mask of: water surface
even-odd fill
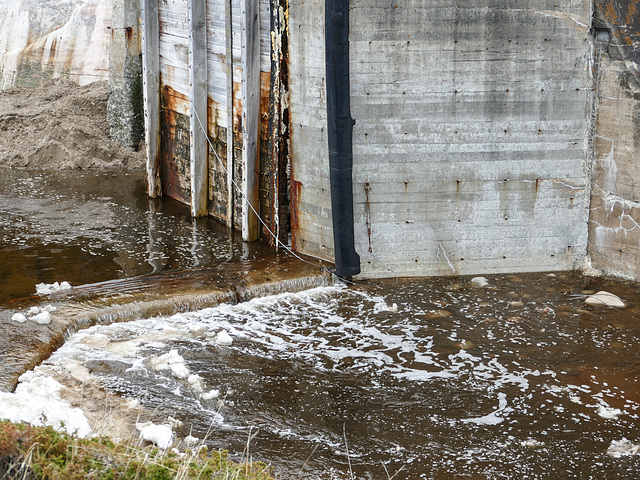
[[[397,479],[496,478],[637,478],[640,457],[616,453],[610,448],[625,440],[640,445],[639,343],[640,339],[638,288],[564,273],[490,277],[489,287],[476,288],[466,279],[415,279],[321,288],[295,294],[286,294],[174,316],[94,328],[77,334],[50,361],[80,360],[112,392],[137,399],[154,412],[158,423],[172,417],[184,422],[176,433],[204,438],[211,447],[228,449],[240,458],[249,440],[253,457],[273,463],[280,478],[387,478],[387,471]],[[615,292],[631,304],[625,311],[584,306],[584,292],[602,288]],[[191,378],[179,378],[172,369],[157,370],[158,358],[173,351],[182,358]],[[221,347],[215,337],[222,329],[229,333],[234,343]],[[89,347],[91,335],[101,339],[101,348]],[[201,396],[216,390],[220,397]]]

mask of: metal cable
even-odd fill
[[[322,265],[318,265],[302,258],[298,255],[279,239],[271,230],[258,213],[251,203],[246,197],[242,190],[233,178],[231,178],[232,183],[237,190],[244,201],[246,201],[249,207],[256,216],[260,222],[267,231],[284,250],[294,257],[303,262],[318,268],[334,277],[339,278],[334,272]],[[196,110],[194,108],[193,112],[202,130],[205,134],[208,144],[226,175],[229,175],[226,167],[220,158],[211,142],[207,131],[202,123]],[[344,279],[340,279],[353,284],[355,283]]]

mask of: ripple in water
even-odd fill
[[[75,335],[47,363],[63,366],[83,365],[108,390],[140,401],[161,422],[170,416],[183,422],[175,431],[180,436],[207,437],[207,444],[241,455],[250,437],[253,458],[269,461],[284,478],[350,478],[350,468],[356,478],[400,478],[633,478],[639,464],[639,396],[637,387],[639,327],[634,303],[625,312],[584,307],[582,298],[570,294],[580,292],[590,280],[575,276],[530,275],[521,277],[494,277],[487,288],[474,288],[466,279],[414,280],[375,283],[353,287],[327,287],[257,299],[237,305],[225,305],[192,313],[91,328]],[[638,296],[635,288],[621,286],[621,295]]]

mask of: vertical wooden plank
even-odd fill
[[[159,21],[157,0],[142,0],[141,4],[143,60],[143,87],[147,160],[148,195],[152,198],[158,197],[162,195],[159,166],[160,152],[159,148],[160,128],[160,109],[159,46]]]
[[[243,181],[242,228],[243,241],[253,241],[259,238],[258,218],[253,210],[259,209],[258,196],[259,192],[258,159],[259,150],[258,146],[260,97],[260,53],[259,0],[242,0],[242,31],[241,40],[242,84],[243,155],[242,162]]]
[[[208,172],[207,116],[208,112],[207,73],[206,7],[206,2],[199,0],[188,0],[189,48],[190,115],[190,148],[191,204],[192,216],[198,217],[207,215]]]
[[[233,98],[234,94],[233,79],[233,47],[232,8],[233,0],[225,0],[225,29],[226,51],[226,68],[227,90],[227,163],[226,167],[227,179],[227,227],[233,227],[233,200],[234,196],[233,175],[233,154],[234,150],[233,145]]]

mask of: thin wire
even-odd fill
[[[258,213],[234,179],[231,177],[231,182],[238,191],[240,195],[250,208],[267,231],[282,248],[294,257],[303,262],[318,268],[331,275],[337,278],[340,278],[334,272],[322,265],[318,265],[302,258],[298,255],[279,239],[271,230]],[[209,136],[202,123],[196,110],[194,108],[193,112],[205,136],[210,147],[223,170],[228,176],[228,172],[226,167],[220,158],[209,138]],[[342,281],[353,284],[354,282],[341,278]]]

